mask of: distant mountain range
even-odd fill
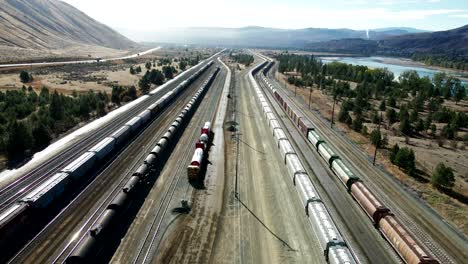
[[[319,28],[289,29],[282,29],[251,26],[252,27],[234,28],[202,27],[177,28],[166,30],[162,30],[150,33],[146,32],[141,34],[126,31],[129,35],[139,40],[172,43],[192,44],[201,45],[213,45],[237,47],[303,48],[311,43],[350,38],[356,38],[378,40],[391,36],[408,34],[425,31],[411,28],[393,28],[370,30],[333,29]]]
[[[2,0],[0,3],[0,46],[5,46],[17,48],[42,49],[60,49],[82,44],[99,46],[116,49],[126,49],[137,44],[107,26],[98,22],[72,6],[64,2],[56,0]]]
[[[365,54],[376,54],[410,56],[415,53],[446,54],[456,54],[468,56],[468,25],[451,30],[400,35],[396,36],[390,36],[380,39],[372,40],[351,38],[353,39],[342,39],[309,44],[304,47],[307,49],[326,52],[339,52]]]

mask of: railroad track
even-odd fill
[[[74,159],[100,141],[121,126],[132,117],[145,109],[143,106],[133,107],[132,111],[125,113],[118,122],[111,122],[102,127],[102,130],[96,132],[88,135],[78,144],[74,144],[59,155],[54,156],[51,160],[41,165],[14,182],[13,184],[4,189],[0,196],[1,203],[0,204],[0,213],[6,207],[17,201],[21,197],[30,190],[37,186],[44,181],[63,166],[74,160]],[[25,186],[25,181],[28,181]],[[97,137],[96,135],[102,135]]]
[[[152,260],[151,256],[154,256],[153,252],[157,252],[161,241],[162,237],[158,240],[157,238],[164,226],[164,221],[174,196],[177,191],[177,187],[182,179],[184,181],[186,174],[186,168],[189,161],[193,154],[193,144],[199,139],[198,126],[207,120],[211,121],[215,118],[216,111],[215,111],[222,89],[218,89],[221,91],[212,91],[217,84],[219,84],[219,78],[217,78],[206,93],[203,99],[210,97],[209,102],[203,101],[201,102],[202,108],[201,112],[195,112],[190,122],[195,124],[195,129],[190,136],[188,140],[188,145],[183,150],[182,155],[178,156],[181,161],[187,160],[187,162],[178,162],[176,168],[170,173],[177,176],[171,178],[169,185],[165,189],[162,201],[158,206],[153,218],[147,230],[143,240],[139,246],[137,254],[133,258],[132,263],[146,263]],[[192,188],[187,182],[187,187],[185,194]],[[200,104],[196,110],[200,111]],[[212,94],[209,94],[211,90]]]
[[[106,169],[97,177],[55,218],[25,247],[16,255],[12,262],[22,262],[29,257],[31,260],[31,253],[33,249],[37,248],[41,241],[50,234],[51,229],[59,228],[59,230],[55,230],[51,245],[40,252],[41,256],[35,255],[33,259],[48,258],[47,254],[51,255],[62,245],[56,242],[65,241],[72,234],[83,234],[82,230],[88,230],[99,218],[110,200],[114,198],[116,192],[120,191],[122,186],[141,162],[140,162],[151,148],[147,146],[156,145],[156,139],[164,134],[166,130],[161,131],[161,125],[170,125],[180,109],[189,99],[183,100],[174,100],[174,103],[168,107],[167,111],[162,112],[151,124],[148,124],[149,129],[142,130],[141,134],[145,135],[132,142],[127,143],[127,145],[135,143],[138,145],[127,157],[132,157],[136,156],[135,161],[129,166],[124,163],[119,164],[120,160],[117,158],[110,162],[110,166],[104,166]],[[66,259],[62,257],[71,251],[77,243],[77,238],[67,244],[56,257],[53,262],[61,262]],[[187,98],[202,81],[204,74],[201,78],[180,94],[180,98]],[[116,171],[126,171],[123,173],[119,173],[120,178],[115,186],[116,179],[112,177],[112,167]],[[91,209],[93,212],[91,216],[82,224],[80,228],[76,228]],[[114,187],[102,202],[98,203],[99,199],[102,199],[102,193],[109,192],[109,188],[114,183]],[[99,184],[100,188],[96,191],[96,184]],[[64,216],[67,212],[71,212],[71,215]],[[101,176],[107,177],[107,183]],[[88,205],[89,207],[83,209],[83,205]],[[125,146],[122,152],[127,151]],[[147,135],[151,135],[149,141]],[[60,225],[61,219],[64,223]],[[83,238],[77,237],[79,241]],[[143,151],[139,147],[143,146]],[[143,143],[139,142],[144,139]],[[114,168],[119,165],[118,169]],[[97,204],[97,206],[91,206]]]
[[[297,140],[290,140],[302,162],[304,167],[310,167],[306,169],[310,180],[321,196],[324,202],[327,206],[327,210],[331,213],[333,221],[338,228],[341,235],[347,243],[350,251],[357,263],[361,263],[362,259],[360,258],[367,253],[363,251],[364,244],[356,243],[362,237],[357,237],[349,231],[357,226],[348,224],[352,219],[347,219],[345,214],[342,213],[340,209],[331,198],[322,181],[315,182],[311,178],[318,178],[317,174],[311,169],[312,167],[303,150],[304,146],[299,144]],[[263,91],[272,109],[278,117],[278,121],[282,124],[284,132],[292,139],[294,137],[286,123],[291,121],[281,106],[277,105],[277,102],[274,96],[270,93],[270,89],[266,86],[260,78],[258,77],[260,73],[255,76],[255,79]],[[322,163],[324,168],[328,168],[328,165],[320,159],[317,159]],[[396,254],[392,254],[395,260],[400,258]],[[309,148],[312,152],[316,152],[316,148]],[[392,250],[391,246],[387,245],[386,249]],[[296,125],[292,124],[293,129],[296,130]],[[341,187],[341,183],[338,183],[339,187]],[[303,137],[300,133],[298,136]],[[340,218],[340,222],[336,220]],[[365,256],[369,260],[369,256]],[[355,239],[351,239],[352,236]],[[305,147],[310,147],[309,145]]]
[[[406,199],[400,199],[400,201],[395,201],[395,198],[401,198],[401,193],[397,191],[386,179],[377,181],[369,175],[376,175],[380,178],[386,177],[380,170],[370,165],[370,160],[360,149],[345,139],[336,130],[330,129],[329,125],[323,119],[318,117],[310,111],[303,110],[303,106],[299,104],[293,96],[290,96],[290,91],[285,91],[290,100],[303,115],[308,117],[317,127],[322,132],[321,134],[340,156],[345,157],[350,161],[349,163],[370,188],[375,191],[375,195],[383,201],[398,217],[421,243],[442,263],[455,263],[452,259],[430,236],[414,223],[417,222],[426,226],[428,230],[433,230],[427,220],[418,216],[418,208],[407,203]],[[404,204],[411,207],[408,211],[414,212],[414,215],[410,216],[404,211],[399,208]],[[271,70],[268,74],[270,79],[276,83],[276,87],[281,87],[283,94],[285,89],[271,76]],[[436,237],[438,235],[433,233]]]
[[[68,162],[73,160],[92,146],[113,132],[134,116],[145,109],[157,100],[161,95],[165,93],[170,89],[176,86],[184,80],[184,78],[179,78],[163,89],[157,94],[152,95],[146,100],[118,116],[116,120],[109,122],[100,128],[81,139],[78,143],[74,144],[62,151],[60,155],[56,155],[32,170],[28,172],[7,186],[0,190],[0,213],[7,207],[15,202],[26,193],[46,180]],[[190,74],[199,67],[195,67],[189,70],[187,76]]]

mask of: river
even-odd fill
[[[430,78],[432,78],[436,72],[445,72],[450,75],[454,76],[458,78],[463,78],[461,81],[463,85],[468,86],[468,80],[466,77],[466,73],[459,72],[447,69],[448,70],[444,70],[434,69],[422,66],[417,65],[417,62],[412,61],[407,59],[399,59],[383,57],[373,56],[371,57],[323,57],[321,58],[324,63],[328,63],[334,61],[336,61],[354,65],[361,65],[366,66],[370,68],[386,68],[390,71],[394,73],[396,79],[405,71],[410,70],[414,70],[422,77],[427,76]]]

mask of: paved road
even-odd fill
[[[0,68],[11,68],[24,67],[45,66],[55,66],[59,65],[78,64],[84,64],[95,63],[99,62],[95,59],[91,60],[84,60],[70,61],[52,62],[48,62],[28,63],[6,64],[0,64]],[[133,58],[151,53],[159,49],[161,49],[161,47],[158,47],[130,55],[125,56],[121,57],[111,58],[105,59],[101,59],[100,62],[105,62]]]

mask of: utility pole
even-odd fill
[[[311,106],[311,98],[313,83],[311,87],[310,86],[309,99],[308,107],[310,110]]]
[[[374,153],[373,162],[373,166],[375,166],[377,151],[377,150],[379,146],[380,145],[381,145],[382,138],[381,138],[380,138],[378,143],[376,144]],[[378,130],[380,137],[383,136],[380,133],[380,127],[382,119],[382,113],[380,113],[380,117],[378,125]]]
[[[334,96],[332,111],[331,127],[332,128],[333,128],[334,120],[334,112],[336,100],[336,97]]]
[[[294,97],[296,97],[296,91],[297,87],[296,82],[296,78],[294,74],[293,77],[294,83],[293,81],[294,89]]]

